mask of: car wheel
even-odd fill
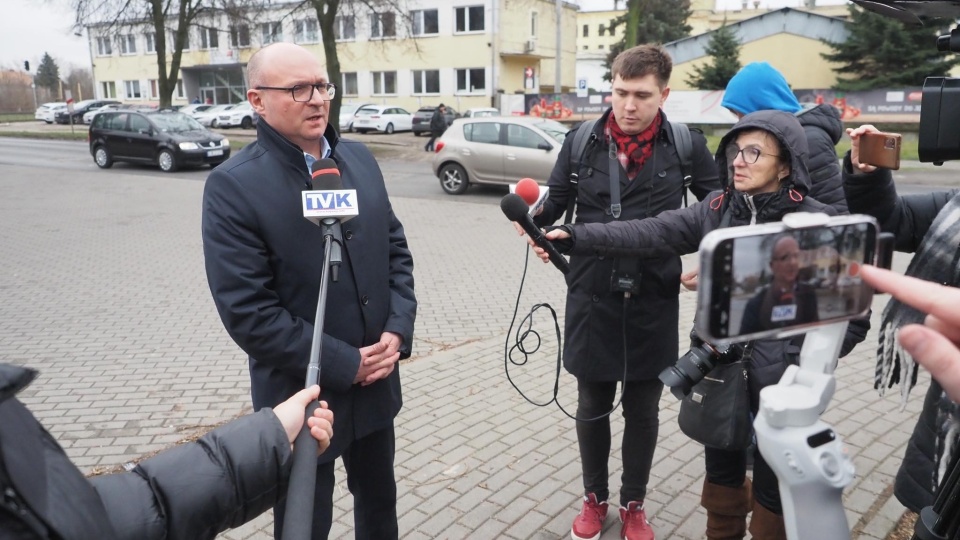
[[[353,122],[349,123],[346,130],[348,133],[352,133],[354,132],[353,123],[351,123]]]
[[[169,150],[162,150],[158,156],[157,162],[161,170],[165,172],[173,172],[177,170],[177,165],[175,155]]]
[[[251,118],[249,117],[245,117],[241,120],[241,125],[239,126],[243,129],[250,129],[252,126],[253,122]]]
[[[211,129],[212,128],[216,128],[218,127],[218,123],[217,119],[213,119],[210,124]]]
[[[421,133],[420,131],[413,131],[414,136],[416,137],[420,137]]]
[[[356,129],[357,133],[364,134],[365,134],[369,131],[367,130]]]
[[[388,123],[386,127],[385,132],[387,134],[393,134],[395,130],[394,126],[392,123]]]
[[[459,195],[464,193],[467,189],[469,185],[468,177],[465,171],[460,165],[453,163],[448,163],[441,167],[439,175],[441,186],[446,193],[453,195]]]
[[[100,168],[105,169],[112,167],[113,163],[112,155],[110,153],[104,146],[100,145],[95,148],[94,153],[94,158],[95,162]]]

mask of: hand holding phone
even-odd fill
[[[898,133],[866,132],[859,137],[859,151],[858,162],[865,164],[897,171],[900,166],[900,160],[902,136]]]

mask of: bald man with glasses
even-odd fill
[[[819,320],[816,292],[812,287],[799,281],[801,251],[798,242],[792,235],[784,234],[774,241],[769,263],[772,276],[771,283],[755,295],[746,305],[740,331],[743,334],[813,322]]]
[[[394,419],[402,406],[398,361],[410,355],[417,304],[414,290],[412,258],[401,223],[393,211],[377,161],[361,142],[342,140],[329,122],[329,104],[337,90],[317,56],[292,43],[275,43],[258,51],[249,59],[247,98],[259,116],[256,140],[215,169],[207,179],[203,197],[202,232],[207,278],[218,312],[228,333],[249,358],[253,408],[273,407],[304,387],[323,267],[323,230],[302,217],[301,192],[312,188],[313,163],[326,157],[337,163],[345,189],[356,190],[359,215],[342,224],[342,260],[337,281],[329,281],[320,362],[321,399],[326,400],[337,419],[330,447],[318,460],[312,539],[328,537],[333,517],[334,459],[341,457],[347,475],[346,485],[354,497],[355,538],[397,539]],[[275,537],[280,538],[285,500],[275,507]]]

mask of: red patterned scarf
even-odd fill
[[[649,126],[638,134],[631,135],[624,133],[615,120],[614,114],[610,113],[605,129],[606,136],[615,140],[618,151],[618,158],[621,164],[626,171],[628,179],[634,179],[642,168],[646,160],[652,155],[656,136],[660,129],[662,121],[659,112]]]

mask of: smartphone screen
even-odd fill
[[[698,333],[707,340],[719,343],[787,334],[794,330],[855,317],[864,314],[870,307],[873,292],[860,278],[860,267],[874,260],[877,238],[877,226],[869,217],[861,221],[789,230],[781,224],[731,228],[711,233],[723,236],[701,244],[702,276],[708,282],[701,284],[698,312]],[[838,219],[848,221],[862,216],[846,216]]]

